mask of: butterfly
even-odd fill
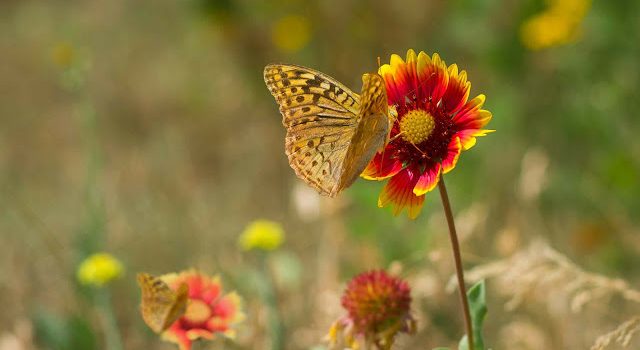
[[[264,70],[265,83],[278,104],[287,133],[285,140],[285,152],[288,157],[289,163],[299,178],[314,188],[321,194],[333,197],[353,183],[367,166],[378,150],[382,149],[388,141],[390,130],[390,123],[384,79],[378,73],[367,73],[362,76],[363,85],[360,96],[333,78],[310,68],[294,65],[272,64],[266,66]]]
[[[188,287],[186,283],[182,283],[176,291],[172,290],[166,283],[159,278],[146,273],[138,273],[137,280],[142,292],[142,299],[140,308],[143,319],[148,326],[156,333],[161,333],[166,329],[185,313],[188,300]]]

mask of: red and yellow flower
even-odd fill
[[[383,151],[377,154],[362,174],[365,179],[376,180],[389,179],[379,197],[378,207],[392,205],[395,216],[407,208],[409,218],[416,218],[421,211],[425,194],[434,189],[438,183],[441,173],[447,173],[455,167],[461,152],[475,146],[477,136],[483,136],[492,131],[482,128],[492,119],[492,114],[482,108],[486,97],[481,94],[469,101],[470,83],[464,70],[460,71],[455,63],[449,66],[436,54],[430,57],[423,52],[417,54],[412,50],[408,50],[406,61],[396,54],[392,55],[389,64],[382,65],[379,69],[379,74],[385,79],[390,114],[394,119],[389,141]]]
[[[218,276],[211,277],[194,270],[189,270],[176,274],[169,274],[159,277],[175,291],[181,284],[186,283],[189,289],[188,304],[185,314],[171,325],[162,335],[164,339],[178,344],[181,350],[190,350],[194,340],[201,339],[214,339],[217,333],[230,338],[235,336],[234,326],[245,318],[241,310],[241,298],[234,292],[223,294],[221,281]]]
[[[409,285],[404,281],[387,273],[383,270],[376,270],[359,274],[348,283],[341,300],[343,306],[348,314],[335,322],[330,329],[328,336],[332,348],[336,348],[341,343],[350,348],[355,349],[364,344],[377,344],[379,349],[391,349],[396,336],[400,333],[407,333],[411,334],[415,332],[415,321],[411,314],[411,298]]]

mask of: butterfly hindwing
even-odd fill
[[[140,308],[143,319],[148,326],[156,333],[161,333],[166,329],[185,313],[188,300],[188,286],[184,283],[180,285],[178,289],[174,291],[161,279],[146,273],[138,273],[137,280],[142,292],[142,296]]]

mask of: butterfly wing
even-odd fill
[[[266,84],[279,106],[287,132],[285,143],[285,149],[290,165],[301,179],[324,195],[335,196],[341,188],[338,184],[342,175],[343,163],[358,122],[358,114],[360,110],[360,99],[358,95],[334,79],[320,72],[302,66],[274,64],[265,67],[264,78]]]
[[[142,292],[142,299],[140,308],[143,319],[148,326],[156,333],[161,333],[166,329],[185,313],[188,299],[188,288],[186,284],[181,284],[177,291],[172,290],[165,282],[158,278],[146,273],[141,273],[137,275],[137,280]]]
[[[168,329],[173,323],[185,314],[188,305],[189,289],[187,283],[181,283],[175,293],[175,297],[166,315],[162,329]]]
[[[386,142],[390,131],[390,125],[388,113],[388,106],[385,83],[382,77],[376,73],[369,73],[362,76],[363,83],[362,92],[360,96],[361,106],[359,113],[357,126],[344,159],[343,168],[337,190],[337,192],[352,185],[375,155],[378,150],[382,149]]]

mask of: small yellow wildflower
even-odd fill
[[[60,42],[55,45],[52,49],[51,54],[51,58],[54,64],[63,69],[69,68],[76,61],[77,57],[75,48],[71,44],[67,42]]]
[[[544,13],[531,18],[524,23],[521,29],[522,40],[526,47],[532,50],[537,50],[545,48],[567,44],[577,40],[577,35],[574,26],[568,21],[566,17],[551,13]]]
[[[116,258],[109,254],[105,253],[96,253],[83,260],[79,266],[77,272],[77,279],[81,284],[89,286],[101,287],[122,275],[124,271],[123,265]]]
[[[248,225],[240,236],[238,242],[240,246],[243,250],[261,249],[262,250],[275,250],[284,242],[284,231],[282,227],[279,223],[267,220],[255,220]]]
[[[564,45],[576,41],[580,35],[580,25],[589,9],[591,4],[590,0],[551,0],[547,9],[541,13],[530,18],[521,25],[521,38],[524,45],[531,50],[538,50],[555,46]]]
[[[275,22],[272,28],[272,40],[275,46],[286,52],[296,52],[303,48],[309,41],[311,36],[311,26],[309,21],[306,17],[298,15],[288,15]]]

